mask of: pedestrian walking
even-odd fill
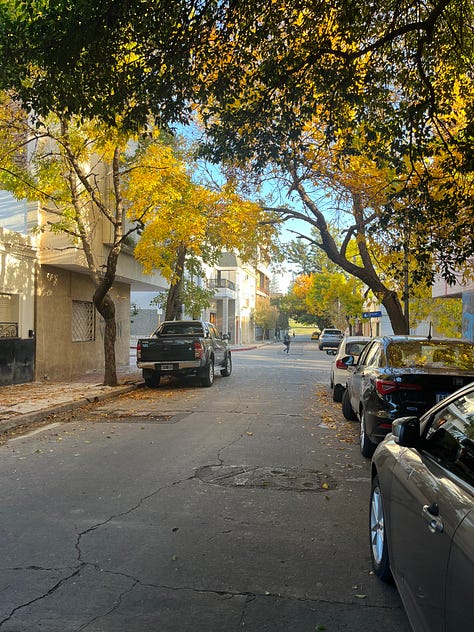
[[[283,340],[285,347],[283,351],[285,352],[285,350],[288,355],[289,351],[291,339],[290,336],[288,332],[286,332],[286,333]]]

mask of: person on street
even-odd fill
[[[287,354],[289,353],[290,343],[291,341],[290,336],[288,332],[286,332],[286,333],[283,340],[285,347],[283,351],[285,352],[285,350]]]

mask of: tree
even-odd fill
[[[456,267],[474,254],[474,241],[467,239],[472,223],[474,133],[472,125],[474,101],[473,65],[474,36],[467,24],[472,23],[473,2],[372,2],[366,5],[349,2],[331,3],[287,2],[278,0],[257,13],[255,5],[243,16],[233,12],[230,29],[238,30],[239,38],[216,38],[220,53],[217,68],[206,77],[214,97],[202,110],[209,140],[202,153],[224,160],[247,162],[262,172],[271,164],[287,174],[288,191],[298,191],[304,206],[302,213],[288,212],[283,218],[297,217],[322,230],[319,242],[337,265],[366,282],[387,307],[395,332],[407,331],[408,324],[394,289],[374,273],[375,265],[367,257],[369,241],[390,235],[392,251],[408,248],[420,264],[414,271],[416,279],[429,281],[433,256],[446,279],[452,281]],[[323,154],[332,155],[332,173],[337,175],[335,195],[345,197],[343,208],[353,207],[354,225],[348,229],[363,246],[361,266],[353,266],[327,234],[324,215],[312,194],[328,185],[329,168],[320,173]],[[357,180],[357,162],[363,174],[385,171],[385,178],[373,178],[363,190]],[[222,79],[227,76],[226,60],[231,57],[236,71],[226,84]],[[368,196],[371,183],[385,194],[373,207],[374,187]]]
[[[301,321],[310,324],[317,322],[320,327],[335,326],[344,330],[348,325],[352,327],[356,318],[361,318],[362,313],[363,297],[361,293],[361,284],[353,277],[348,278],[340,272],[332,272],[325,269],[318,272],[297,277],[286,298],[285,305],[293,305],[291,315]]]
[[[38,200],[43,210],[42,223],[37,230],[67,234],[73,247],[81,246],[94,288],[93,303],[105,322],[104,345],[104,384],[110,386],[117,385],[115,354],[116,329],[115,306],[109,291],[114,283],[118,259],[127,238],[141,227],[152,209],[143,206],[139,191],[132,191],[125,186],[132,172],[137,169],[146,154],[154,159],[154,169],[148,173],[148,186],[161,191],[162,199],[177,196],[177,190],[182,184],[183,165],[174,156],[171,148],[157,136],[152,143],[148,138],[145,149],[140,145],[136,154],[129,149],[130,135],[96,122],[67,121],[63,118],[51,115],[40,124],[32,125],[23,112],[12,104],[9,94],[3,94],[0,103],[0,133],[2,148],[0,156],[0,181],[3,187],[13,192],[19,199],[26,198]],[[99,223],[107,224],[111,236],[108,251],[104,254],[103,245],[97,237]],[[128,225],[125,221],[125,207],[130,220]],[[138,196],[134,200],[129,194]],[[27,161],[26,150],[30,154]]]
[[[227,182],[219,188],[211,189],[194,181],[192,170],[182,162],[179,190],[168,190],[168,195],[164,195],[162,188],[150,184],[150,176],[157,168],[156,161],[148,149],[128,174],[127,195],[135,201],[129,215],[131,219],[140,216],[142,223],[141,236],[134,252],[146,271],[159,270],[170,283],[170,289],[166,303],[166,319],[177,319],[181,313],[181,304],[186,303],[183,288],[186,282],[186,268],[193,278],[202,276],[201,262],[210,265],[216,264],[223,251],[237,253],[243,261],[255,260],[259,257],[265,260],[278,253],[274,238],[276,234],[275,227],[268,220],[269,214],[258,204],[239,195],[233,182]],[[206,299],[207,294],[200,292],[200,299]]]
[[[267,334],[271,329],[276,330],[279,317],[279,311],[277,307],[268,303],[263,303],[255,308],[254,315],[254,319],[255,325],[261,328],[263,332],[263,337],[264,341],[268,337]]]

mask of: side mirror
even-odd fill
[[[342,363],[346,365],[347,366],[353,366],[355,363],[355,357],[352,355],[347,355],[349,356],[345,356],[339,361]]]
[[[222,337],[221,335],[222,340],[229,340],[230,338],[230,334],[224,333],[223,335],[222,333]]]
[[[419,446],[420,442],[420,420],[416,417],[405,417],[394,420],[392,424],[392,433],[397,444],[404,447],[410,447],[415,448]]]

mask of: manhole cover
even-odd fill
[[[319,492],[334,490],[336,486],[335,480],[327,474],[314,470],[309,470],[294,468],[263,467],[227,466],[204,466],[197,471],[196,476],[204,482],[227,487],[242,487],[267,488],[285,490]]]

